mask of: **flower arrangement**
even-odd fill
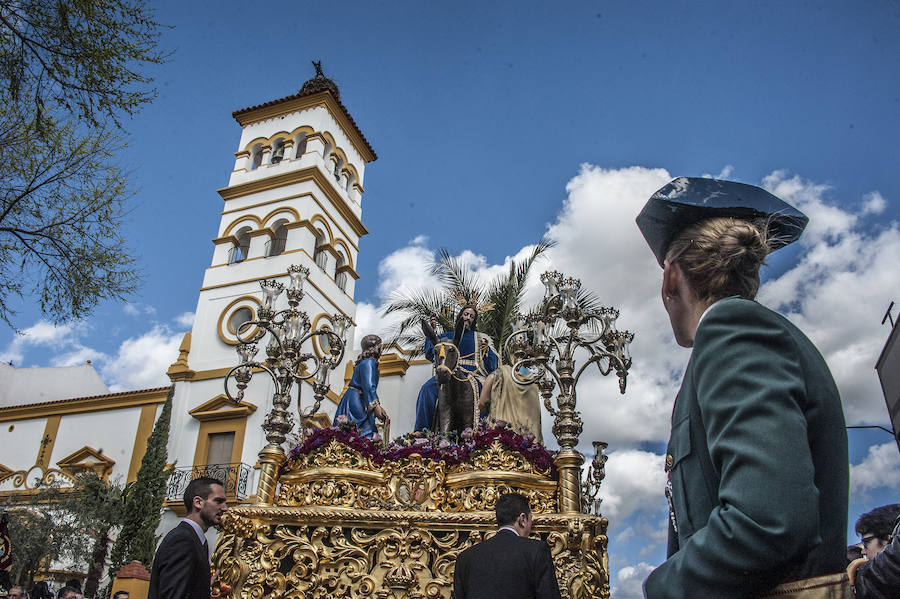
[[[344,417],[339,416],[336,426],[318,429],[306,429],[303,443],[293,448],[289,454],[290,460],[295,460],[316,450],[336,440],[352,448],[378,465],[383,464],[385,460],[395,461],[416,454],[434,461],[442,461],[451,467],[464,462],[474,453],[491,445],[494,441],[498,441],[508,449],[517,452],[538,470],[550,471],[552,478],[556,477],[552,454],[526,430],[517,431],[504,421],[481,421],[476,429],[468,428],[457,434],[453,432],[446,436],[430,431],[416,431],[397,437],[386,448],[380,445],[381,438],[371,440],[357,434],[355,427]]]
[[[336,440],[352,448],[364,456],[372,458],[376,465],[381,465],[385,459],[380,447],[376,442],[358,434],[355,425],[351,424],[345,414],[337,417],[338,424],[330,427],[313,429],[309,428],[304,431],[304,441],[289,452],[289,460],[296,460],[311,453],[317,449],[328,445],[332,440]]]

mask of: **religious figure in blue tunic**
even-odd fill
[[[474,331],[477,320],[477,311],[471,306],[464,306],[457,315],[455,331],[442,333],[438,337],[439,341],[452,342],[460,351],[459,367],[472,372],[479,392],[486,376],[497,368],[499,361],[497,355],[490,345],[489,336]],[[433,375],[422,387],[417,399],[415,430],[432,430],[434,426],[435,408],[438,395],[438,386]],[[428,360],[434,362],[434,345],[426,336],[425,347],[425,355]],[[433,317],[431,327],[435,326],[437,320]]]
[[[381,355],[382,339],[376,335],[366,335],[361,342],[362,352],[354,369],[348,388],[342,397],[335,413],[334,424],[338,425],[338,417],[346,416],[351,424],[355,424],[358,434],[371,439],[376,432],[376,417],[383,421],[388,417],[381,405],[377,395],[377,387],[379,380],[378,361]]]

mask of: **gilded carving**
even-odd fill
[[[519,472],[525,472],[545,477],[550,475],[549,469],[543,471],[538,469],[524,459],[521,454],[509,450],[499,441],[495,440],[491,445],[476,452],[469,461],[464,462],[454,467],[452,472],[470,472],[490,470],[495,470]]]
[[[450,514],[441,512],[349,510],[329,508],[304,508],[239,506],[223,517],[222,529],[213,559],[219,582],[217,593],[221,598],[248,599],[277,596],[292,599],[339,597],[388,599],[434,599],[450,597],[456,558],[462,550],[496,533],[492,512]],[[552,514],[535,516],[534,534],[550,544],[563,596],[572,599],[610,596],[605,558],[606,520],[594,516],[562,517]]]
[[[448,472],[444,462],[427,459],[416,453],[395,461],[386,461],[379,465],[370,458],[335,439],[315,451],[289,460],[284,466],[280,480],[281,485],[275,503],[284,506],[323,506],[383,510],[415,510],[456,512],[478,510],[493,510],[497,498],[503,493],[518,492],[528,496],[534,513],[552,513],[557,509],[557,483],[550,478],[550,471],[539,469],[498,441],[475,453],[471,460],[454,466]]]
[[[16,471],[6,470],[0,471],[0,483],[8,479],[12,479],[12,487],[16,489],[31,490],[38,489],[44,487],[51,487],[63,483],[70,484],[74,482],[74,476],[63,470],[49,468],[45,468],[41,465],[36,465],[27,470],[20,470]]]
[[[330,438],[317,445],[315,439],[307,440],[307,452],[295,451],[280,469],[274,503],[238,506],[226,514],[213,560],[219,583],[213,592],[217,599],[308,598],[350,597],[356,599],[450,599],[455,563],[460,552],[497,532],[493,509],[500,494],[516,491],[527,496],[535,516],[532,536],[549,543],[562,593],[566,599],[609,598],[606,520],[596,515],[559,513],[559,484],[549,466],[540,468],[518,451],[515,446],[498,439],[470,453],[465,460],[450,462],[417,452],[418,444],[405,446],[402,454],[388,458],[356,440]]]

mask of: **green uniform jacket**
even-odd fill
[[[644,588],[647,599],[700,597],[704,599],[753,597],[783,582],[842,571],[845,565],[849,471],[846,432],[839,394],[824,359],[803,333],[783,317],[753,301],[730,297],[711,306],[696,331],[693,351],[673,410],[671,435],[665,463],[671,482],[677,534],[670,527],[669,558],[646,579]]]

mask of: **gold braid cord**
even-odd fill
[[[557,500],[557,482],[498,441],[472,455],[467,462],[450,467],[415,454],[379,465],[342,442],[333,441],[311,453],[285,463],[274,505],[239,506],[225,514],[213,559],[219,582],[212,597],[250,599],[282,597],[293,599],[342,597],[388,599],[450,598],[456,559],[460,552],[496,532],[494,506],[501,493],[518,492],[527,496],[535,516],[532,537],[543,539],[550,545],[563,598],[609,597],[606,518],[584,514],[560,515]]]

